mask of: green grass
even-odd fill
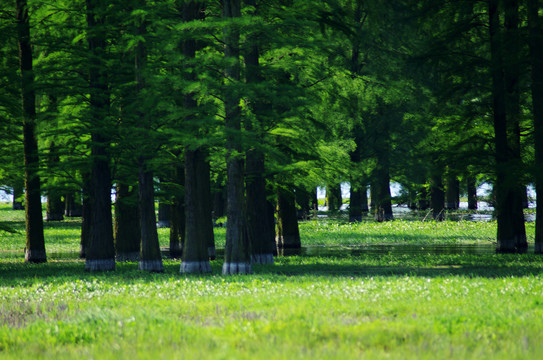
[[[0,359],[76,358],[119,359],[284,359],[535,359],[543,357],[543,259],[537,255],[455,254],[373,254],[278,257],[275,265],[255,266],[253,276],[221,276],[221,259],[212,263],[213,274],[208,276],[183,276],[179,274],[179,262],[165,259],[165,273],[151,274],[138,271],[136,263],[119,263],[115,272],[97,274],[84,272],[84,262],[75,257],[78,247],[78,222],[46,224],[47,251],[68,252],[67,256],[50,257],[49,263],[35,265],[23,263],[24,234],[0,233]],[[493,241],[495,223],[412,222],[368,223],[352,225],[312,221],[301,224],[302,242],[313,245],[400,244],[475,244]],[[20,215],[0,208],[0,221],[21,222]],[[224,229],[217,230],[218,245],[224,244]],[[163,246],[168,229],[160,229]],[[533,225],[528,225],[528,231],[533,238]]]

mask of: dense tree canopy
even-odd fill
[[[541,189],[541,56],[542,1],[485,0],[444,2],[405,0],[385,2],[374,0],[279,1],[261,0],[184,1],[180,0],[59,0],[19,0],[0,4],[0,186],[21,202],[24,188],[27,217],[27,261],[46,261],[39,196],[48,196],[47,214],[50,221],[72,213],[75,206],[83,207],[82,251],[88,270],[114,270],[115,261],[138,253],[142,270],[161,271],[154,207],[155,195],[171,207],[171,251],[183,251],[182,272],[207,272],[214,255],[212,224],[226,209],[227,223],[225,273],[250,273],[251,262],[270,263],[278,247],[299,247],[295,215],[297,207],[306,212],[317,185],[338,189],[341,182],[351,185],[349,220],[360,221],[368,206],[368,187],[374,217],[379,221],[393,220],[390,181],[402,184],[402,200],[412,208],[432,209],[435,219],[440,219],[445,208],[457,208],[461,189],[472,198],[476,182],[493,183],[498,227],[498,252],[523,252],[527,247],[521,204],[527,183]],[[111,188],[116,188],[115,227],[111,215]],[[329,208],[341,206],[329,195]],[[279,228],[274,240],[274,210]],[[137,234],[122,238],[131,228]],[[535,242],[543,243],[541,230]]]

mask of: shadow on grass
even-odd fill
[[[278,258],[275,265],[253,265],[253,275],[243,276],[221,276],[222,260],[212,261],[212,273],[208,275],[183,275],[179,274],[180,260],[164,260],[165,273],[150,273],[138,270],[137,262],[117,263],[116,271],[92,273],[86,272],[84,260],[71,258],[51,260],[44,264],[25,264],[21,258],[0,259],[0,286],[23,287],[41,283],[61,283],[82,280],[96,280],[123,284],[136,282],[165,282],[187,277],[199,279],[203,276],[211,279],[220,278],[235,282],[249,281],[255,277],[264,277],[274,281],[280,281],[286,277],[358,278],[377,277],[471,277],[496,278],[540,276],[543,272],[543,257],[531,254],[521,255],[456,255],[452,256],[426,255],[369,255],[358,257],[290,257]]]

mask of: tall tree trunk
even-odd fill
[[[539,15],[539,9],[541,6],[541,0],[528,0],[527,4],[528,12],[529,37],[532,82],[531,86],[532,96],[533,113],[535,148],[535,182],[537,201],[535,239],[535,254],[543,254],[543,26],[542,19]]]
[[[264,162],[263,155],[258,151],[254,152],[250,150],[246,155],[246,189],[247,219],[247,234],[251,249],[251,259],[252,263],[263,264],[271,264],[274,262],[273,257],[273,245],[275,241],[274,225],[270,223],[270,218],[267,214],[266,186],[264,176]]]
[[[181,258],[185,239],[186,224],[185,205],[185,168],[181,162],[175,165],[173,177],[173,182],[178,186],[175,190],[172,199],[170,212],[171,216],[170,227],[170,241],[169,246],[171,258]]]
[[[14,183],[13,188],[13,195],[12,210],[24,210],[24,206],[22,200],[24,196],[24,179],[21,183],[17,182]]]
[[[267,214],[267,208],[265,170],[265,157],[258,145],[246,150],[246,175],[245,179],[246,191],[246,219],[247,233],[251,255],[251,262],[259,264],[270,264],[274,262],[273,255],[273,245],[275,240],[274,225],[269,223],[270,218]],[[256,31],[248,35],[247,51],[244,57],[246,66],[246,81],[248,85],[257,87],[262,83],[263,79],[261,75],[259,42],[262,34]],[[261,127],[262,116],[269,110],[265,105],[259,92],[255,90],[256,96],[249,97],[250,106],[254,116],[254,124],[249,120],[245,122],[245,128],[249,133],[253,133],[254,139],[260,139],[261,135],[258,131]],[[246,4],[253,7],[252,16],[258,16],[256,0],[245,0]]]
[[[90,191],[91,208],[89,245],[87,250],[85,268],[89,271],[109,271],[115,269],[115,256],[111,210],[111,177],[109,161],[109,142],[104,131],[107,127],[107,121],[109,110],[109,95],[103,55],[106,47],[106,36],[103,27],[103,18],[97,14],[101,13],[102,2],[97,0],[86,0],[87,10],[87,15],[89,54],[89,81],[91,128],[91,168]]]
[[[491,56],[491,67],[494,119],[496,162],[496,182],[495,186],[496,200],[496,210],[498,227],[497,236],[497,252],[526,252],[527,245],[522,205],[518,190],[518,175],[516,171],[519,164],[515,157],[515,151],[508,142],[508,125],[506,104],[507,98],[504,74],[503,53],[504,49],[499,27],[499,0],[489,0],[489,25]]]
[[[39,164],[37,140],[35,134],[36,110],[34,83],[34,75],[32,67],[32,52],[30,40],[30,33],[27,0],[16,0],[16,14],[20,69],[21,75],[21,84],[23,127],[24,164],[25,172],[25,214],[26,238],[25,261],[33,263],[47,262],[43,229],[40,181],[38,173]]]
[[[186,218],[185,225],[186,226],[182,260],[180,271],[183,273],[207,273],[211,271],[209,259],[208,242],[208,232],[212,225],[211,215],[209,207],[204,206],[203,201],[209,201],[209,195],[207,199],[203,195],[201,179],[207,176],[209,179],[209,172],[206,161],[207,153],[201,149],[195,150],[185,149],[185,214]]]
[[[328,206],[328,211],[335,212],[339,211],[342,205],[341,186],[340,182],[336,184],[332,184],[327,186],[326,189],[326,198]]]
[[[468,205],[468,209],[471,210],[475,210],[478,208],[477,199],[477,195],[476,180],[474,176],[468,174],[467,179],[467,189]]]
[[[64,213],[65,217],[82,217],[82,207],[81,190],[72,190],[74,191],[69,191],[65,193],[65,208]]]
[[[82,175],[83,182],[82,193],[82,214],[80,250],[80,258],[86,258],[87,250],[89,246],[91,233],[90,227],[91,223],[91,217],[92,213],[91,209],[90,188],[90,174],[83,172]]]
[[[171,208],[171,204],[168,203],[162,199],[159,199],[158,210],[158,227],[162,228],[164,227],[168,227],[172,224],[170,224],[171,220],[171,214],[170,212]]]
[[[311,191],[311,200],[310,204],[311,208],[312,211],[317,212],[318,210],[318,190],[317,188],[313,188]]]
[[[449,169],[446,179],[446,198],[445,209],[457,210],[459,208],[460,198],[460,183],[456,175]]]
[[[295,199],[293,194],[281,188],[278,193],[277,216],[277,230],[276,241],[278,249],[297,249],[301,248],[301,242],[296,212]]]
[[[160,249],[156,223],[154,194],[153,173],[146,166],[146,160],[141,156],[139,162],[139,174],[138,178],[139,194],[139,208],[141,223],[141,250],[139,264],[139,269],[152,272],[162,272],[164,271]]]
[[[186,147],[185,152],[185,239],[183,249],[182,261],[180,269],[180,273],[207,273],[211,271],[209,258],[215,256],[210,187],[210,169],[207,157],[208,153],[204,147],[190,148]],[[183,9],[183,21],[187,23],[199,19],[202,10],[200,1],[184,2]],[[183,43],[183,55],[189,59],[195,59],[197,46],[195,39],[186,39]],[[184,108],[188,111],[195,111],[198,106],[193,93],[189,93],[184,96]],[[194,115],[190,114],[184,121],[192,127],[193,133],[197,134],[201,130],[198,125],[193,126]],[[186,81],[195,81],[194,73],[188,69],[186,77]]]
[[[374,172],[370,192],[371,190],[372,209],[375,219],[379,222],[393,220],[392,206],[390,188],[390,178],[387,161],[385,161],[374,170]]]
[[[148,146],[144,145],[142,147],[143,152],[138,156],[138,171],[139,205],[141,236],[141,250],[139,264],[139,269],[152,272],[164,272],[157,230],[157,225],[155,211],[155,200],[154,193],[153,172],[149,165],[154,150]],[[143,75],[147,62],[147,55],[144,41],[139,41],[135,51],[135,65],[134,69],[136,85],[136,92],[140,97],[145,85]],[[148,131],[152,131],[151,126],[151,120],[147,117],[141,109],[137,111],[141,130]],[[142,19],[137,29],[137,36],[144,38],[146,34],[146,21]],[[145,8],[146,4],[146,0],[138,0],[136,4],[138,8]]]
[[[116,191],[114,232],[115,248],[117,261],[138,261],[140,253],[141,234],[140,221],[140,217],[138,205],[138,190],[136,185],[131,189],[129,185],[118,182]]]
[[[56,185],[51,183],[47,191],[46,216],[46,221],[60,221],[64,220],[64,202],[62,199],[61,191],[54,186]],[[54,167],[60,160],[60,159],[57,153],[57,149],[54,143],[55,142],[51,142],[49,149],[48,159],[48,168],[52,171]]]
[[[444,214],[445,192],[443,186],[442,175],[439,170],[431,176],[430,183],[430,195],[431,201],[432,215],[435,220],[442,221],[444,218]]]
[[[231,88],[227,88],[225,96],[225,122],[227,137],[226,141],[227,157],[227,217],[225,259],[222,270],[223,274],[245,274],[251,272],[250,255],[245,223],[244,204],[244,160],[239,154],[243,153],[241,141],[241,113],[239,105],[240,101],[239,95]],[[226,67],[225,76],[232,82],[239,82],[240,78],[239,49],[239,32],[238,25],[231,23],[225,26],[224,31]],[[223,0],[223,17],[227,20],[232,20],[241,17],[241,0]]]

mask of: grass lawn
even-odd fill
[[[213,274],[206,276],[184,276],[179,274],[179,261],[165,259],[165,273],[151,274],[138,271],[136,263],[118,263],[116,272],[92,274],[84,271],[84,261],[77,259],[79,222],[46,223],[46,244],[49,255],[48,264],[23,264],[24,234],[0,233],[0,359],[32,358],[161,359],[274,359],[278,358],[327,359],[444,359],[543,359],[543,257],[532,255],[390,253],[378,254],[364,253],[323,256],[300,256],[278,257],[275,265],[254,266],[254,274],[247,276],[221,276],[221,259],[212,262]],[[312,221],[301,224],[302,243],[315,246],[346,246],[381,243],[392,244],[488,244],[495,240],[496,223],[442,222],[412,222],[366,223],[354,225]],[[14,212],[0,206],[0,219],[18,230],[23,228],[22,212]],[[224,229],[217,228],[217,246],[224,246]],[[167,229],[160,229],[162,246],[167,246]],[[533,224],[527,224],[529,239],[533,240]]]

